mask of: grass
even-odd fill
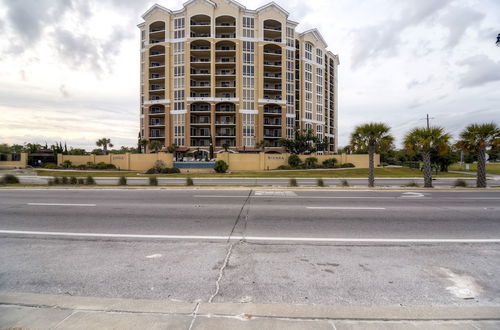
[[[264,178],[268,177],[277,178],[342,178],[346,177],[351,178],[364,178],[368,177],[368,169],[347,168],[349,169],[337,169],[307,170],[281,171],[240,172],[224,173],[187,173],[173,174],[155,175],[158,177],[170,177],[174,178],[179,177],[183,178],[188,176],[201,178],[206,177],[249,177]],[[125,175],[128,177],[147,177],[147,175],[143,175],[138,172],[118,172],[114,171],[108,172],[74,171],[66,173],[65,171],[55,171],[37,170],[37,175],[42,176],[66,176],[85,177],[89,176],[98,177],[117,177]],[[415,169],[405,168],[375,168],[375,177],[381,178],[416,177],[422,177],[422,171]],[[437,175],[433,174],[433,177],[469,177],[473,175],[452,173],[441,172]]]
[[[476,173],[477,169],[477,164],[474,163],[469,165],[471,170],[467,171],[464,169],[460,169],[460,164],[458,163],[454,163],[456,164],[452,164],[449,168],[449,170]],[[493,174],[500,175],[500,163],[490,163],[486,165],[486,172],[489,174]],[[465,165],[462,166],[465,168]]]

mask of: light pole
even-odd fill
[[[500,47],[500,34],[498,34],[496,43],[497,47]]]

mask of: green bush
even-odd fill
[[[348,187],[350,186],[349,182],[345,179],[341,180],[341,186],[344,187]]]
[[[219,160],[215,162],[214,169],[217,173],[225,173],[227,171],[228,167],[227,163],[226,162],[222,160]]]
[[[343,168],[354,168],[355,166],[354,164],[350,163],[343,163],[345,164],[341,164],[340,167]]]
[[[79,165],[76,167],[80,170],[86,170],[87,168],[87,166],[83,164]]]
[[[191,177],[187,177],[186,180],[186,186],[193,186],[194,184],[194,183]]]
[[[146,173],[147,174],[157,174],[156,171],[156,169],[155,168],[151,168],[147,170]]]
[[[149,177],[149,185],[152,186],[158,186],[158,181],[157,177],[153,176],[151,177]]]
[[[322,187],[326,186],[325,185],[324,180],[320,178],[321,179],[317,179],[317,186]]]
[[[166,167],[165,162],[161,160],[156,160],[153,166],[153,169],[155,169],[156,173],[162,173],[162,169],[163,171]]]
[[[77,184],[81,185],[85,184],[85,180],[82,178],[78,178],[77,180]]]
[[[457,179],[454,183],[454,187],[467,187],[468,185],[466,181],[462,179]]]
[[[174,168],[163,168],[160,173],[165,174],[171,174],[180,173],[180,170],[178,168],[172,167]]]
[[[49,187],[50,186],[53,186],[55,184],[53,179],[49,179],[47,183]]]
[[[53,163],[47,163],[43,165],[43,168],[50,169],[56,169],[58,168],[57,164]]]
[[[61,179],[58,177],[54,177],[53,182],[56,186],[57,185],[61,184]]]
[[[61,180],[61,183],[64,184],[68,184],[69,181],[67,177],[65,176],[63,176]]]
[[[95,185],[96,183],[93,177],[91,176],[87,176],[87,178],[85,180],[85,184],[88,185]]]
[[[127,178],[125,176],[122,176],[119,178],[118,185],[127,185]]]
[[[296,179],[294,178],[292,178],[291,180],[290,178],[289,185],[293,187],[297,187],[298,185],[298,183]]]
[[[94,165],[92,168],[101,170],[110,169],[116,169],[116,167],[115,165],[102,162],[98,162],[100,163]]]
[[[71,178],[70,176],[69,182],[70,184],[75,185],[77,184],[77,178],[73,176]]]
[[[20,183],[19,179],[14,175],[10,174],[5,174],[0,180],[0,184],[16,184]]]
[[[331,159],[327,159],[322,162],[322,166],[325,168],[334,168],[337,162],[337,159],[335,158],[329,158]]]
[[[404,187],[419,187],[418,183],[414,181],[411,181],[407,183]]]
[[[290,170],[292,169],[291,166],[287,165],[281,165],[276,169],[283,170]]]
[[[73,166],[71,161],[67,160],[66,159],[63,163],[62,161],[61,167],[66,168],[71,168]]]
[[[173,168],[170,168],[170,173],[174,173],[173,174],[177,173],[181,173],[180,169],[175,167],[171,167]]]
[[[301,160],[299,156],[295,154],[291,154],[288,159],[288,165],[293,168],[295,168],[299,166],[301,162]]]
[[[317,166],[318,160],[316,157],[309,157],[305,159],[304,163],[307,169],[315,168]]]

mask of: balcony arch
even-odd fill
[[[165,55],[165,47],[161,45],[156,45],[152,47],[151,47],[149,51],[150,56],[156,56],[161,57],[161,55]]]
[[[156,105],[151,105],[149,108],[149,113],[150,115],[154,115],[165,114],[165,109],[164,105],[158,104],[154,104]]]
[[[205,40],[195,40],[190,43],[191,47],[191,50],[210,50],[211,46],[211,44],[209,41]]]
[[[164,21],[155,21],[149,25],[149,43],[152,44],[163,42],[165,41],[166,25]]]
[[[190,111],[193,112],[210,112],[210,104],[205,102],[195,102],[190,105]]]
[[[211,37],[211,17],[207,15],[199,14],[197,15],[191,16],[190,21],[190,36],[193,38],[206,38]]]
[[[232,16],[227,15],[223,15],[216,18],[216,38],[234,38],[236,37],[235,33],[236,29],[236,18]]]
[[[217,103],[215,107],[216,107],[216,112],[230,112],[234,113],[236,112],[236,108],[234,103],[224,102],[220,103]]]
[[[263,21],[263,28],[264,40],[266,41],[277,42],[281,42],[282,38],[282,23],[276,20],[270,19]]]
[[[273,114],[277,115],[277,114],[281,115],[282,111],[282,106],[275,104],[265,104],[264,107],[264,114]]]

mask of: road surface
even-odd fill
[[[500,193],[479,191],[461,192],[317,191],[261,190],[257,189],[243,190],[98,190],[31,189],[19,190],[0,189],[0,291],[129,298],[162,299],[189,301],[363,305],[430,305],[479,306],[500,305]]]

